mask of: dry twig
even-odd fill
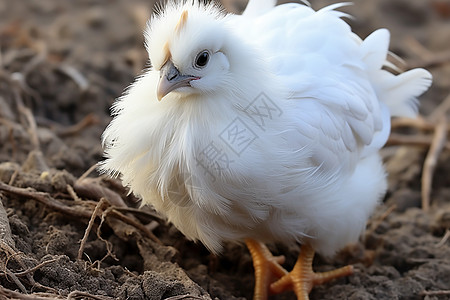
[[[193,296],[188,294],[186,295],[182,295],[172,296],[164,299],[167,300],[174,300],[191,299],[203,299],[197,296]]]
[[[58,300],[65,299],[69,300],[74,299],[83,299],[106,300],[110,300],[115,298],[106,296],[96,295],[89,294],[88,292],[76,291],[70,292],[67,298],[59,295],[55,293],[55,294],[42,293],[24,294],[14,291],[5,288],[0,285],[0,297],[4,295],[7,299],[30,300]]]
[[[89,82],[87,78],[78,70],[74,67],[69,65],[61,65],[56,69],[67,76],[73,80],[78,86],[81,91],[82,92],[86,92],[89,87]]]
[[[434,56],[426,59],[422,59],[419,61],[414,61],[408,64],[411,68],[429,68],[441,65],[446,63],[450,63],[450,51],[446,51],[444,52],[436,53]]]
[[[131,213],[135,215],[140,215],[148,218],[155,219],[162,221],[165,221],[164,217],[156,212],[151,211],[147,211],[143,209],[138,208],[126,207],[116,207],[115,209],[120,212],[129,213]]]
[[[5,272],[8,278],[10,278],[23,293],[27,293],[27,291],[25,287],[15,274],[5,266]]]
[[[417,135],[413,136],[400,134],[396,133],[391,133],[391,134],[386,144],[388,146],[403,145],[407,145],[430,148],[431,144],[432,144],[433,138],[429,136]],[[445,142],[443,147],[447,150],[450,150],[450,142]]]
[[[446,50],[438,53],[434,53],[429,50],[422,45],[418,40],[411,36],[405,39],[405,43],[408,47],[407,48],[417,56],[419,57],[419,59],[408,63],[409,68],[430,68],[436,66],[442,65],[450,62],[450,51]]]
[[[0,285],[0,296],[4,296],[7,299],[29,300],[42,300],[63,299],[61,298],[57,298],[49,296],[47,297],[41,297],[34,294],[28,295],[30,294],[24,294],[5,288]]]
[[[18,254],[15,249],[6,243],[2,240],[1,242],[0,240],[0,249],[7,257],[5,262],[2,262],[2,271],[7,277],[8,278],[12,280],[16,285],[23,293],[27,293],[27,291],[25,287],[16,275],[11,271],[7,268],[7,265],[9,260],[11,256],[15,256],[18,255]]]
[[[432,143],[424,163],[422,175],[422,207],[425,211],[429,210],[432,185],[433,176],[439,155],[444,147],[446,141],[447,129],[446,131],[447,123],[446,116],[442,115],[436,128]]]
[[[391,124],[391,128],[394,129],[402,127],[410,127],[415,128],[421,130],[434,130],[435,126],[436,125],[421,116],[416,117],[418,118],[413,119],[400,117],[392,119]]]
[[[438,291],[422,291],[420,294],[420,295],[425,296],[439,296],[450,295],[450,290],[442,290]]]
[[[100,122],[98,117],[91,113],[86,116],[79,122],[74,125],[68,127],[62,128],[60,128],[56,130],[56,134],[60,137],[64,137],[76,135],[78,134],[83,130],[88,127],[99,123]]]
[[[106,296],[97,295],[93,295],[89,293],[85,292],[77,291],[73,291],[68,295],[67,300],[76,299],[86,299],[103,300],[107,300],[114,299],[114,298]]]
[[[12,248],[16,247],[15,246],[14,240],[13,240],[11,231],[8,217],[3,205],[0,196],[0,243],[4,243],[11,247]]]
[[[98,201],[102,198],[105,198],[116,207],[128,207],[120,195],[116,192],[106,187],[101,184],[101,177],[92,178],[88,178],[89,174],[93,172],[97,167],[97,163],[91,167],[79,177],[75,183],[74,188],[78,195],[91,199]]]
[[[397,206],[398,205],[394,204],[389,207],[388,207],[384,213],[374,220],[373,220],[369,229],[367,230],[366,235],[371,235],[381,224],[397,207]]]
[[[160,245],[164,244],[149,230],[149,229],[139,222],[134,219],[127,216],[121,213],[113,207],[111,207],[105,212],[108,215],[114,216],[116,219],[121,220],[121,221],[138,229],[143,232],[146,237],[157,243]]]
[[[14,171],[10,178],[9,182],[8,183],[9,185],[13,185],[13,184],[19,173],[20,169],[20,167],[16,167]]]
[[[99,165],[95,164],[93,165],[78,178],[77,181],[80,181],[88,177],[90,173],[92,173],[98,166]]]
[[[37,133],[37,125],[33,114],[31,110],[24,105],[22,98],[19,91],[17,89],[13,89],[14,94],[18,109],[20,113],[22,113],[26,120],[28,124],[28,132],[30,135],[30,139],[32,143],[34,149],[36,150],[40,149],[40,145]]]
[[[80,179],[75,182],[74,188],[77,194],[81,196],[86,198],[91,199],[98,201],[102,198],[105,198],[116,207],[128,207],[120,195],[114,191],[108,188],[101,185],[100,182],[100,178],[85,178],[80,180]]]
[[[57,290],[53,288],[46,286],[34,281],[33,277],[30,274],[46,265],[51,263],[57,261],[57,259],[53,259],[51,260],[45,261],[35,266],[36,267],[29,268],[24,271],[15,273],[10,270],[6,267],[6,264],[4,267],[3,274],[0,274],[0,275],[4,275],[13,280],[14,282],[19,288],[22,292],[26,294],[27,292],[26,288],[25,287],[19,279],[18,277],[22,276],[26,276],[33,287],[51,291],[55,293],[57,292]],[[20,258],[18,260],[19,264],[24,265]]]
[[[21,272],[13,273],[17,276],[23,276],[27,274],[31,273],[45,266],[58,260],[59,259],[52,259],[43,262],[39,264],[34,267],[33,267]]]
[[[66,187],[67,191],[72,198],[75,202],[82,202],[82,200],[80,199],[71,185],[67,184]]]
[[[443,237],[440,242],[435,245],[436,248],[440,248],[441,247],[449,240],[450,236],[450,229],[447,228],[445,233]]]
[[[85,244],[89,235],[90,232],[94,224],[95,218],[100,215],[100,211],[103,210],[107,203],[105,199],[101,199],[96,206],[92,214],[87,227],[85,231],[84,235],[81,241],[80,246],[78,253],[77,259],[81,259],[84,251]]]
[[[426,212],[429,209],[432,186],[432,182],[434,173],[438,159],[443,149],[450,150],[450,142],[447,141],[447,134],[450,129],[450,127],[447,121],[446,113],[450,110],[450,93],[434,110],[426,119],[420,118],[414,120],[402,119],[402,118],[393,120],[392,125],[393,128],[404,127],[411,127],[425,131],[433,130],[434,132],[433,137],[421,135],[410,136],[394,133],[390,135],[387,145],[412,145],[429,147],[428,153],[424,162],[421,181],[422,207]],[[422,55],[428,55],[425,50],[415,47],[422,52]]]
[[[0,191],[4,191],[8,193],[23,197],[32,199],[41,203],[52,209],[76,218],[81,218],[90,219],[92,216],[92,212],[88,209],[79,209],[83,206],[72,207],[64,204],[50,196],[48,193],[38,192],[29,188],[20,188],[8,185],[0,181]],[[143,232],[145,236],[160,244],[162,244],[160,240],[147,228],[142,224],[136,220],[121,213],[117,210],[105,199],[110,207],[105,212],[109,216],[111,216],[125,223],[130,225]]]
[[[57,211],[71,216],[77,218],[83,218],[90,219],[91,214],[88,210],[84,209],[82,210],[78,207],[71,207],[63,204],[52,197],[48,193],[40,192],[34,190],[30,188],[20,188],[8,185],[0,181],[0,190],[14,195],[32,199],[41,203],[52,209]]]
[[[104,261],[107,257],[110,257],[117,261],[119,261],[113,252],[113,248],[112,244],[101,236],[101,228],[106,219],[107,215],[107,211],[109,208],[107,210],[102,213],[101,218],[100,224],[97,229],[97,238],[98,238],[105,243],[107,252],[105,256],[99,261],[99,269],[100,267],[100,262]],[[119,231],[117,227],[112,225],[118,221],[110,218],[108,223],[111,228],[112,228],[116,235],[120,237]],[[123,224],[120,224],[119,227],[121,229],[124,227]],[[106,199],[101,199],[103,200],[108,204]]]

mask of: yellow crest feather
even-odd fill
[[[180,18],[175,28],[175,31],[178,35],[182,29],[185,25],[187,21],[188,15],[188,11],[186,10],[185,9],[182,13]]]

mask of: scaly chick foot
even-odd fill
[[[270,288],[270,292],[276,294],[289,290],[293,290],[297,296],[297,300],[308,300],[310,292],[314,286],[327,282],[331,280],[353,274],[353,266],[349,265],[335,270],[319,273],[315,273],[312,269],[312,263],[315,252],[310,246],[303,245],[299,257],[292,271],[285,275],[277,281],[271,284]]]
[[[289,273],[280,265],[285,261],[285,256],[273,256],[267,247],[263,243],[247,238],[245,242],[251,254],[255,271],[255,287],[253,300],[267,300],[269,293],[269,289],[272,282],[284,276]]]

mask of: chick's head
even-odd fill
[[[160,79],[158,84],[157,93],[158,101],[171,94],[180,97],[199,97],[213,94],[224,85],[230,75],[230,61],[228,57],[227,38],[227,32],[223,20],[225,16],[220,9],[212,5],[206,6],[186,4],[182,6],[169,3],[162,13],[156,13],[150,21],[145,35],[146,39],[146,46],[153,69],[160,72]]]

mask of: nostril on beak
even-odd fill
[[[167,79],[170,81],[176,78],[177,76],[178,78],[179,73],[177,69],[172,69],[168,72],[167,77]]]
[[[178,75],[177,73],[170,73],[168,74],[167,75],[167,79],[170,81],[176,78]]]

